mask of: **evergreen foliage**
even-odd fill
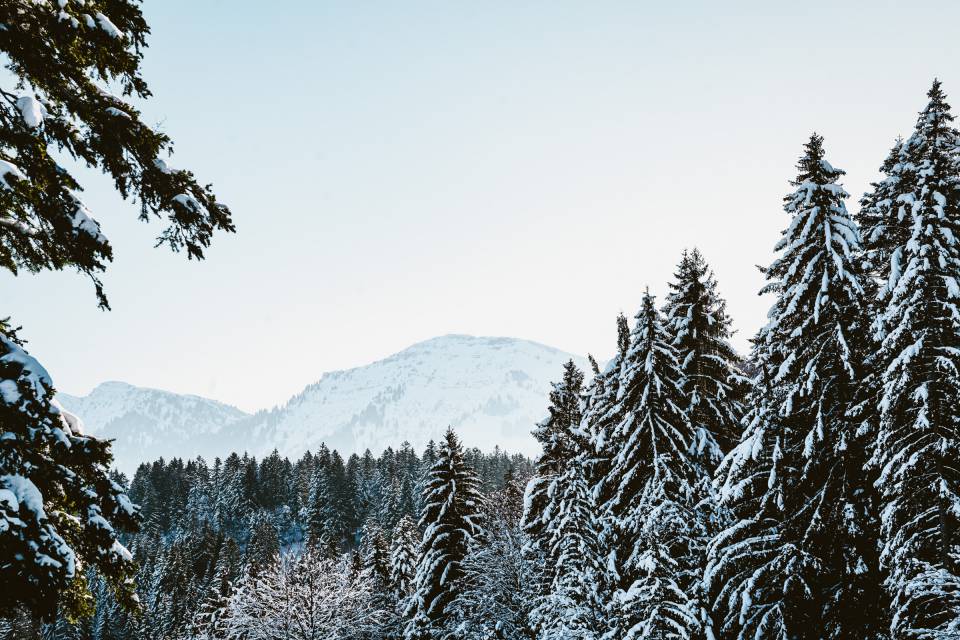
[[[960,403],[960,246],[956,243],[960,228],[960,136],[939,81],[934,83],[912,136],[901,146],[900,163],[903,169],[900,180],[889,189],[909,227],[909,236],[894,239],[905,242],[893,250],[903,263],[890,270],[888,303],[881,319],[884,328],[879,360],[883,371],[880,427],[875,456],[880,472],[877,484],[880,489],[882,561],[888,573],[886,584],[892,600],[892,633],[895,637],[946,638],[960,634]]]
[[[547,418],[534,429],[533,434],[544,450],[537,461],[535,474],[528,485],[523,516],[523,526],[531,541],[530,553],[538,552],[543,555],[542,562],[545,571],[544,582],[549,583],[556,558],[551,558],[549,552],[549,541],[552,535],[548,528],[557,518],[557,482],[577,455],[582,451],[585,446],[579,430],[582,417],[580,409],[580,398],[584,376],[571,359],[565,365],[561,381],[552,385]]]
[[[618,314],[614,356],[603,368],[591,357],[587,376],[569,361],[549,394],[548,417],[532,431],[543,450],[538,460],[463,447],[451,428],[419,456],[409,445],[342,457],[324,446],[292,463],[275,451],[261,460],[237,452],[222,460],[161,460],[140,466],[131,482],[110,471],[109,443],[84,435],[81,422],[58,407],[49,375],[26,351],[9,319],[0,322],[0,637],[21,640],[641,640],[953,640],[960,637],[960,134],[938,81],[910,139],[897,141],[854,219],[847,211],[841,171],[826,161],[822,137],[810,136],[783,206],[789,219],[764,274],[773,305],[746,361],[730,345],[732,323],[712,272],[697,249],[682,254],[661,315],[648,291],[633,324]],[[54,23],[40,8],[0,33],[9,68],[22,82],[13,94],[0,89],[0,156],[0,184],[0,263],[9,270],[74,267],[90,276],[105,307],[97,275],[110,255],[109,245],[74,194],[80,187],[49,158],[55,145],[113,176],[121,193],[142,200],[144,217],[167,212],[172,223],[160,240],[199,259],[214,230],[232,230],[229,215],[187,172],[171,170],[157,158],[170,141],[144,127],[123,100],[96,90],[108,80],[143,98],[147,90],[137,72],[146,26],[129,0],[103,0],[91,22],[77,20],[72,3]],[[26,36],[50,31],[51,38],[28,52]]]
[[[718,445],[709,432],[693,428],[686,413],[680,364],[677,360],[673,337],[667,330],[649,292],[645,294],[628,347],[619,364],[619,389],[615,400],[598,419],[599,424],[611,425],[603,443],[611,463],[607,475],[601,479],[604,497],[600,543],[605,551],[607,572],[605,600],[610,614],[607,638],[655,637],[684,638],[696,636],[702,625],[699,600],[699,586],[703,555],[709,538],[712,500],[709,491],[709,462]]]
[[[777,295],[766,325],[756,337],[754,357],[760,368],[744,439],[720,467],[724,499],[735,513],[735,522],[714,540],[708,572],[723,629],[734,638],[754,638],[756,634],[797,638],[875,638],[884,626],[876,589],[878,569],[870,533],[874,528],[863,468],[866,462],[864,443],[850,412],[862,371],[864,344],[869,325],[863,307],[859,232],[843,203],[847,195],[836,180],[844,174],[825,161],[821,136],[813,135],[805,146],[793,192],[784,199],[790,222],[775,250],[780,253],[766,273],[769,283],[765,290]]]
[[[665,323],[672,334],[683,381],[683,392],[690,404],[686,408],[690,421],[696,428],[708,431],[721,448],[713,454],[715,462],[738,441],[740,434],[739,424],[743,411],[740,399],[745,381],[738,367],[739,357],[728,341],[732,336],[732,321],[726,312],[726,303],[719,295],[715,278],[700,252],[695,249],[689,252],[684,251],[664,306]]]
[[[474,471],[465,462],[463,449],[452,429],[448,429],[425,484],[424,503],[419,525],[424,529],[408,622],[405,633],[406,640],[432,640],[447,637],[455,626],[455,620],[450,606],[463,586],[464,571],[463,562],[473,541],[481,532],[480,526],[482,498],[479,492],[479,483]]]
[[[92,279],[100,307],[109,308],[99,276],[113,256],[111,244],[78,195],[83,188],[76,175],[63,165],[64,160],[108,175],[121,196],[139,203],[140,219],[167,218],[157,242],[200,260],[216,231],[234,231],[230,213],[189,171],[171,168],[164,159],[173,148],[170,138],[146,125],[130,101],[151,96],[140,69],[149,28],[136,1],[100,0],[94,3],[41,3],[13,0],[0,4],[0,45],[6,77],[0,89],[0,268],[13,274],[72,268]],[[7,321],[0,323],[0,579],[0,615],[17,616],[20,606],[37,615],[50,616],[58,612],[69,619],[92,612],[93,601],[84,567],[90,567],[106,578],[125,607],[134,608],[131,558],[118,536],[138,526],[137,509],[105,471],[111,463],[110,443],[83,434],[81,424],[56,404],[51,376],[25,351]]]
[[[54,397],[53,383],[43,366],[27,353],[15,336],[0,336],[0,542],[0,613],[9,615],[22,605],[33,613],[48,616],[59,610],[69,618],[91,613],[93,604],[84,567],[93,567],[105,577],[123,605],[134,607],[131,555],[119,540],[121,531],[136,529],[140,521],[137,507],[128,498],[123,487],[105,472],[111,461],[109,442],[85,435],[80,420],[61,409]]]

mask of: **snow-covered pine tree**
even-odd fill
[[[406,602],[412,593],[416,574],[416,567],[419,554],[420,535],[415,523],[409,516],[405,516],[400,519],[394,531],[390,551],[390,571],[389,582],[395,601],[399,603],[399,610],[404,611]]]
[[[861,232],[864,304],[872,323],[870,334],[872,342],[865,350],[863,374],[856,393],[857,399],[851,413],[860,422],[864,440],[872,454],[876,442],[883,382],[883,364],[880,353],[880,344],[886,331],[883,321],[884,311],[887,306],[890,292],[902,269],[903,255],[912,224],[908,203],[897,201],[904,184],[912,184],[915,166],[906,155],[902,138],[898,138],[880,168],[883,178],[871,184],[872,189],[860,199],[860,208],[855,217]],[[866,472],[876,476],[876,465],[869,465]],[[871,498],[875,499],[877,493],[871,492]]]
[[[399,609],[397,600],[391,587],[391,579],[390,550],[382,528],[373,517],[369,517],[362,528],[360,546],[358,550],[362,566],[360,578],[368,588],[367,606],[381,613],[381,624],[373,635],[367,636],[372,640],[381,640],[386,637],[399,638],[403,611]]]
[[[910,229],[906,242],[893,251],[900,251],[900,265],[891,266],[889,302],[882,319],[884,329],[880,357],[883,374],[883,392],[876,460],[880,468],[882,561],[889,574],[886,582],[892,601],[892,635],[941,640],[960,636],[960,402],[960,208],[960,136],[939,81],[935,81],[928,94],[929,102],[919,116],[913,135],[902,145],[901,162],[907,165],[900,180],[891,187],[893,201],[901,205]]]
[[[530,614],[541,568],[531,562],[526,551],[528,540],[521,523],[523,484],[509,480],[513,473],[508,467],[502,489],[493,492],[484,503],[484,531],[481,539],[474,539],[462,564],[464,579],[456,597],[450,606],[457,624],[453,635],[459,640],[534,640]]]
[[[548,417],[533,430],[533,435],[542,447],[542,453],[537,460],[535,476],[529,481],[526,491],[522,521],[524,530],[529,537],[532,548],[529,553],[546,554],[550,536],[547,530],[556,513],[554,501],[556,480],[565,473],[569,463],[583,450],[584,444],[578,435],[581,420],[580,399],[584,376],[571,359],[565,364],[561,380],[552,384]],[[544,587],[550,583],[555,565],[554,559],[544,557],[541,565],[544,572]]]
[[[902,252],[909,238],[912,221],[907,203],[897,201],[905,182],[908,186],[913,180],[914,165],[905,158],[903,140],[898,138],[881,167],[882,179],[871,184],[872,189],[860,199],[860,208],[855,217],[861,232],[865,275],[871,275],[879,279],[884,285],[884,294],[889,291],[889,285],[899,277],[902,260]]]
[[[598,420],[609,427],[604,446],[611,463],[603,482],[603,524],[600,543],[607,560],[606,597],[609,603],[609,626],[606,638],[638,638],[642,637],[693,638],[702,627],[699,599],[700,570],[708,537],[708,519],[713,516],[699,506],[702,500],[709,499],[707,459],[717,445],[710,434],[698,434],[686,416],[681,374],[671,336],[664,326],[651,295],[646,293],[627,349],[620,364],[620,382],[615,401]]]
[[[375,595],[389,596],[390,572],[390,552],[383,530],[375,520],[369,518],[363,528],[361,536],[361,553],[363,570],[368,574]]]
[[[139,523],[138,509],[129,500],[123,487],[111,479],[107,471],[111,461],[110,442],[84,435],[81,421],[59,408],[50,376],[9,329],[0,332],[0,585],[0,614],[12,614],[15,607],[24,606],[37,615],[49,615],[58,610],[71,617],[93,613],[84,567],[92,567],[106,578],[122,604],[134,606],[132,556],[119,540],[121,531],[135,529]]]
[[[621,366],[629,346],[630,327],[624,314],[620,313],[616,319],[617,335],[617,351],[602,371],[594,358],[589,356],[592,370],[594,375],[588,386],[583,390],[581,398],[582,414],[580,429],[587,439],[586,451],[583,456],[583,461],[587,483],[594,495],[595,502],[599,505],[604,503],[609,496],[603,494],[604,486],[602,480],[609,472],[611,463],[610,456],[611,450],[607,445],[612,427],[613,414],[609,410],[616,403],[619,391]]]
[[[775,249],[780,253],[765,273],[769,282],[764,291],[777,293],[767,324],[754,340],[754,358],[760,369],[747,418],[745,438],[725,459],[719,471],[723,500],[733,511],[737,521],[712,541],[706,581],[715,597],[715,619],[726,636],[739,639],[759,637],[810,638],[873,638],[882,636],[884,612],[879,604],[877,563],[870,534],[865,446],[849,413],[860,374],[868,321],[864,312],[859,233],[843,202],[847,195],[836,180],[844,174],[825,161],[822,137],[814,134],[805,146],[793,192],[786,196],[784,209],[792,218]]]
[[[420,526],[424,529],[408,621],[405,630],[406,640],[437,640],[446,636],[451,630],[449,607],[457,595],[463,575],[462,563],[467,554],[470,543],[480,532],[480,522],[482,497],[478,491],[479,482],[474,471],[465,463],[463,449],[453,430],[448,428],[425,484]]]
[[[311,485],[309,500],[307,507],[306,540],[308,547],[320,554],[330,558],[335,558],[339,552],[341,536],[340,532],[342,523],[338,521],[338,517],[328,455],[327,459],[319,459],[315,468]]]
[[[860,200],[860,208],[855,218],[859,226],[862,241],[863,305],[871,322],[869,336],[864,342],[862,375],[855,391],[855,401],[850,410],[851,417],[859,423],[858,430],[864,457],[870,462],[864,468],[864,487],[874,487],[879,473],[876,456],[885,363],[880,348],[886,329],[883,318],[893,283],[898,279],[902,267],[904,247],[909,238],[912,221],[907,205],[897,200],[902,183],[911,183],[914,166],[906,156],[902,139],[898,138],[880,169],[883,176]],[[873,541],[879,538],[879,521],[876,516],[858,517],[864,538]],[[864,492],[862,504],[869,514],[879,513],[878,491]],[[869,575],[869,579],[875,581],[877,576]]]
[[[234,586],[234,581],[239,577],[241,566],[239,550],[233,538],[226,538],[222,543],[215,567],[190,631],[191,637],[200,640],[215,640],[225,638],[226,633],[229,602]]]
[[[687,411],[694,428],[707,430],[721,447],[714,454],[715,462],[738,441],[741,434],[740,423],[743,411],[740,399],[746,381],[739,369],[739,356],[729,342],[732,335],[732,321],[726,312],[726,302],[718,293],[715,277],[697,248],[690,251],[684,251],[664,306],[665,322],[674,337],[674,343],[683,378],[683,392],[687,399]]]
[[[603,630],[603,608],[599,600],[601,591],[600,578],[603,571],[597,537],[597,509],[585,476],[585,466],[582,459],[576,459],[556,482],[555,511],[545,532],[548,537],[544,555],[553,563],[551,582],[531,613],[532,625],[540,640],[563,640],[570,638],[589,640],[599,637]]]
[[[121,196],[137,200],[142,220],[163,216],[169,222],[157,241],[199,260],[215,232],[234,230],[229,210],[188,171],[171,168],[163,159],[171,150],[172,140],[146,125],[127,96],[145,100],[151,94],[139,70],[149,28],[136,1],[110,0],[93,8],[75,3],[32,3],[16,0],[0,4],[0,48],[6,73],[0,93],[0,266],[11,273],[72,268],[92,279],[100,307],[109,307],[98,276],[112,258],[112,247],[78,194],[82,187],[75,173],[62,164],[62,154],[111,178]],[[133,564],[117,538],[121,530],[136,527],[136,510],[105,473],[111,462],[110,443],[81,434],[78,420],[70,424],[55,402],[51,378],[8,332],[0,329],[0,422],[3,426],[0,465],[0,555],[1,610],[20,605],[45,615],[58,608],[71,617],[90,612],[90,595],[79,565],[102,571],[121,594],[121,601],[132,606],[132,587],[125,581],[133,572]],[[124,98],[109,92],[116,87]]]
[[[247,571],[254,574],[273,563],[280,553],[280,541],[276,527],[263,512],[259,512],[255,517],[251,525],[244,561]]]

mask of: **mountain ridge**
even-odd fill
[[[586,359],[538,342],[515,338],[449,334],[420,341],[398,352],[365,365],[326,372],[281,404],[249,413],[225,403],[192,394],[181,394],[109,380],[96,386],[87,396],[57,395],[64,407],[82,419],[92,435],[115,438],[116,465],[129,472],[141,462],[174,455],[185,458],[223,456],[235,450],[262,456],[277,448],[283,455],[296,456],[323,443],[346,454],[395,446],[406,440],[419,449],[450,425],[457,429],[466,444],[484,449],[499,447],[533,456],[538,448],[529,431],[546,415],[550,382],[560,377],[563,363],[571,358],[583,369],[589,368]]]

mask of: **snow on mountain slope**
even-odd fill
[[[466,445],[488,450],[498,446],[509,451],[536,454],[538,448],[530,433],[535,423],[545,417],[551,380],[560,379],[563,363],[572,358],[582,369],[588,366],[585,359],[527,340],[449,335],[425,341],[378,362],[353,369],[328,373],[280,408],[255,416],[250,422],[251,440],[272,447],[292,456],[317,447],[321,442],[345,452],[362,451],[369,447],[374,453],[389,445],[394,447],[406,440],[419,450],[431,439],[438,439],[449,424],[455,428]]]
[[[560,378],[563,364],[570,358],[587,371],[587,360],[550,347],[519,339],[448,335],[421,342],[385,359],[352,369],[327,373],[282,406],[250,416],[237,409],[210,400],[135,387],[121,383],[104,383],[86,397],[58,396],[66,409],[82,417],[89,433],[118,439],[115,448],[118,467],[129,472],[141,461],[164,457],[222,456],[236,449],[261,456],[276,448],[285,456],[298,456],[323,444],[347,454],[370,448],[374,453],[407,440],[419,450],[431,439],[438,439],[449,424],[455,428],[466,445],[488,450],[498,447],[535,456],[539,449],[529,432],[546,414],[551,381]]]
[[[87,396],[80,397],[59,393],[57,397],[66,410],[80,417],[88,434],[115,439],[113,450],[117,467],[130,472],[140,461],[164,458],[220,454],[219,442],[225,439],[225,428],[249,415],[234,407],[201,397],[133,386],[122,382],[106,382],[98,386]]]

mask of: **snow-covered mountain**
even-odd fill
[[[99,385],[88,397],[58,396],[66,409],[80,416],[91,434],[114,438],[118,466],[129,472],[141,461],[176,455],[183,457],[223,455],[234,450],[245,450],[260,456],[276,448],[284,455],[297,456],[324,443],[345,453],[379,450],[408,441],[419,449],[442,434],[447,425],[454,426],[466,444],[488,450],[496,447],[534,455],[538,448],[529,431],[546,413],[551,380],[559,379],[563,363],[572,358],[582,368],[587,369],[586,359],[544,345],[520,339],[448,335],[421,342],[385,359],[352,369],[327,373],[282,406],[252,415],[215,401],[112,382]]]
[[[121,382],[112,381],[100,384],[88,395],[80,397],[59,393],[58,399],[65,409],[81,418],[87,434],[116,439],[113,446],[116,463],[121,469],[129,471],[142,461],[164,457],[206,455],[219,451],[219,445],[227,438],[226,430],[250,415],[237,408],[212,400],[196,396],[138,387]]]

